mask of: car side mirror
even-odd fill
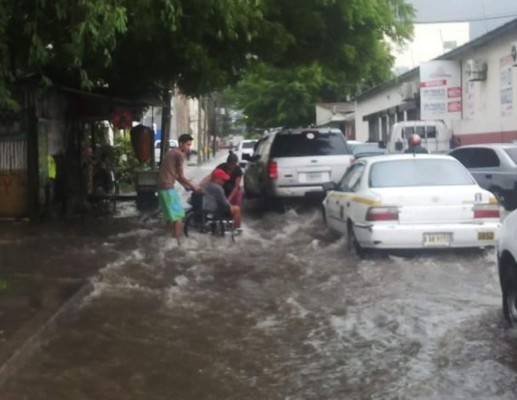
[[[398,151],[402,151],[403,149],[403,145],[402,141],[397,141],[395,144],[395,149]]]

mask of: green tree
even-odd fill
[[[315,118],[314,103],[322,100],[325,96],[332,95],[340,91],[341,87],[327,75],[319,64],[313,63],[312,65],[289,68],[275,68],[262,64],[255,67],[236,86],[228,92],[227,96],[232,97],[237,108],[241,108],[246,116],[248,125],[252,128],[263,128],[275,126],[288,126],[305,125],[313,122]]]
[[[271,1],[265,16],[266,29],[278,32],[278,39],[269,44],[272,50],[257,59],[260,64],[248,69],[241,82],[226,94],[235,100],[235,106],[243,110],[251,126],[257,127],[286,126],[297,126],[315,122],[314,103],[344,101],[348,96],[390,78],[393,61],[388,44],[389,40],[399,43],[410,38],[412,34],[412,18],[415,11],[402,0],[304,0],[298,1],[287,0],[280,2]],[[263,38],[267,39],[269,35],[261,35],[255,42],[260,43]]]
[[[278,68],[310,67],[315,61],[330,71],[346,70],[348,82],[359,81],[372,66],[372,60],[385,60],[384,37],[400,40],[410,35],[412,10],[403,0],[107,0],[0,0],[0,100],[4,105],[10,101],[9,87],[12,83],[29,76],[39,76],[45,84],[57,83],[115,94],[140,95],[150,91],[164,93],[175,84],[187,95],[203,94],[237,81],[249,68],[259,62]]]

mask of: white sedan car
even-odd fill
[[[354,250],[360,255],[364,249],[460,248],[496,246],[500,225],[500,208],[495,196],[480,187],[464,166],[452,157],[444,155],[416,154],[402,154],[371,157],[356,160],[337,185],[331,183],[326,184],[327,194],[323,204],[324,217],[328,227],[332,231],[346,236],[349,250]]]
[[[499,270],[499,275],[502,292],[503,308],[503,313],[508,322],[512,325],[517,324],[517,210],[509,214],[505,219],[501,228],[497,251]]]

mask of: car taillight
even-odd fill
[[[274,161],[269,162],[268,171],[270,179],[277,179],[278,177],[278,170],[277,163]]]
[[[481,204],[477,205],[474,205],[473,210],[474,214],[474,218],[500,218],[500,209],[499,204]]]
[[[399,211],[397,207],[370,207],[367,212],[366,219],[368,221],[398,221],[399,217]]]

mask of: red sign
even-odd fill
[[[448,103],[448,112],[458,112],[462,110],[462,105],[461,101],[453,101]]]
[[[431,87],[442,86],[446,86],[447,82],[447,80],[431,80],[433,81],[429,81],[421,82],[420,87],[422,88]]]
[[[448,88],[447,92],[448,98],[457,98],[461,97],[461,87],[450,87],[452,88]]]

